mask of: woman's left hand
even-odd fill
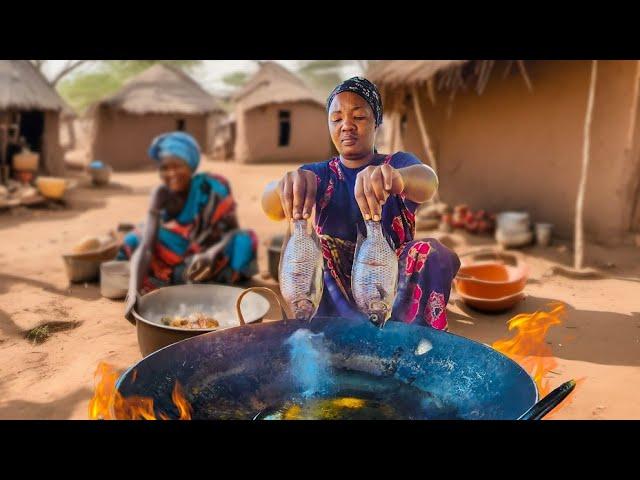
[[[405,186],[405,182],[399,170],[387,164],[377,166],[369,166],[357,174],[355,185],[355,198],[359,206],[365,220],[370,220],[379,221],[381,218],[382,206],[390,195],[403,193]]]
[[[200,252],[202,253],[195,254],[187,260],[188,265],[185,273],[186,275],[186,280],[191,281],[198,281],[202,275],[203,277],[208,268],[210,268],[212,263],[209,256],[204,252]]]
[[[187,279],[191,281],[200,281],[205,278],[209,272],[208,271],[213,265],[217,256],[226,246],[238,230],[234,229],[226,233],[225,233],[220,241],[204,251],[196,254],[191,257],[186,272]]]

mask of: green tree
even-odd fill
[[[56,73],[53,77],[49,78],[45,75],[51,86],[55,87],[61,80],[70,74],[78,68],[83,65],[92,62],[91,60],[68,60],[60,71]],[[48,61],[49,60],[31,60],[32,65],[37,69],[44,75],[44,68]]]
[[[347,61],[341,60],[306,60],[300,61],[297,67],[297,72],[307,83],[310,87],[314,89],[320,94],[325,95],[329,94],[334,87],[342,80],[342,69],[347,63]]]
[[[243,86],[248,80],[248,76],[247,72],[243,71],[236,71],[227,74],[222,77],[222,82],[226,85],[233,88],[238,88]]]

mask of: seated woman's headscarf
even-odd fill
[[[382,124],[383,118],[383,109],[381,97],[377,88],[373,83],[366,79],[361,77],[352,77],[338,85],[331,93],[328,97],[326,107],[328,113],[331,103],[336,95],[343,92],[352,92],[357,94],[363,98],[370,106],[374,114],[376,127]]]
[[[157,162],[161,161],[163,157],[170,156],[176,156],[182,159],[188,164],[192,171],[196,170],[199,164],[200,158],[200,148],[196,140],[190,135],[181,131],[177,131],[158,136],[152,142],[149,148],[148,153],[151,158]]]

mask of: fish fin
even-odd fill
[[[352,261],[350,281],[351,285],[351,291],[356,292],[355,277],[356,279],[355,270],[357,267],[357,260],[362,244],[366,238],[362,234],[360,228],[357,228],[357,233],[356,244],[354,250],[354,256]]]
[[[317,248],[316,271],[312,288],[312,296],[315,305],[314,316],[319,308],[324,291],[324,257],[322,251],[322,241],[312,223],[311,237]]]
[[[390,248],[395,252],[396,248],[395,244],[389,232],[383,226],[382,230],[383,234],[383,236],[387,242]]]
[[[363,236],[361,237],[366,238],[367,234],[366,225],[365,221],[361,218],[360,218],[356,225],[357,227],[357,232],[358,236]]]
[[[311,231],[310,235],[315,244],[321,252],[322,246],[320,237],[317,233],[316,229],[315,228],[312,223],[311,227]]]
[[[292,235],[292,222],[287,220],[287,229],[284,236],[283,235],[283,240],[280,252],[280,257],[278,267],[278,272],[279,278],[282,278],[283,266],[283,260],[285,256],[285,252]]]
[[[362,244],[366,238],[366,234],[362,232],[361,228],[360,227],[360,223],[358,223],[357,234],[356,243],[354,251],[354,259],[353,263],[355,264],[355,259],[358,255],[358,253]]]
[[[383,300],[386,299],[387,295],[387,293],[384,288],[380,285],[376,284],[376,289],[377,289],[381,299]]]

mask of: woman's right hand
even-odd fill
[[[277,190],[285,215],[288,219],[292,218],[296,220],[309,218],[315,203],[317,187],[317,177],[313,172],[303,169],[299,169],[285,174],[278,184]]]

